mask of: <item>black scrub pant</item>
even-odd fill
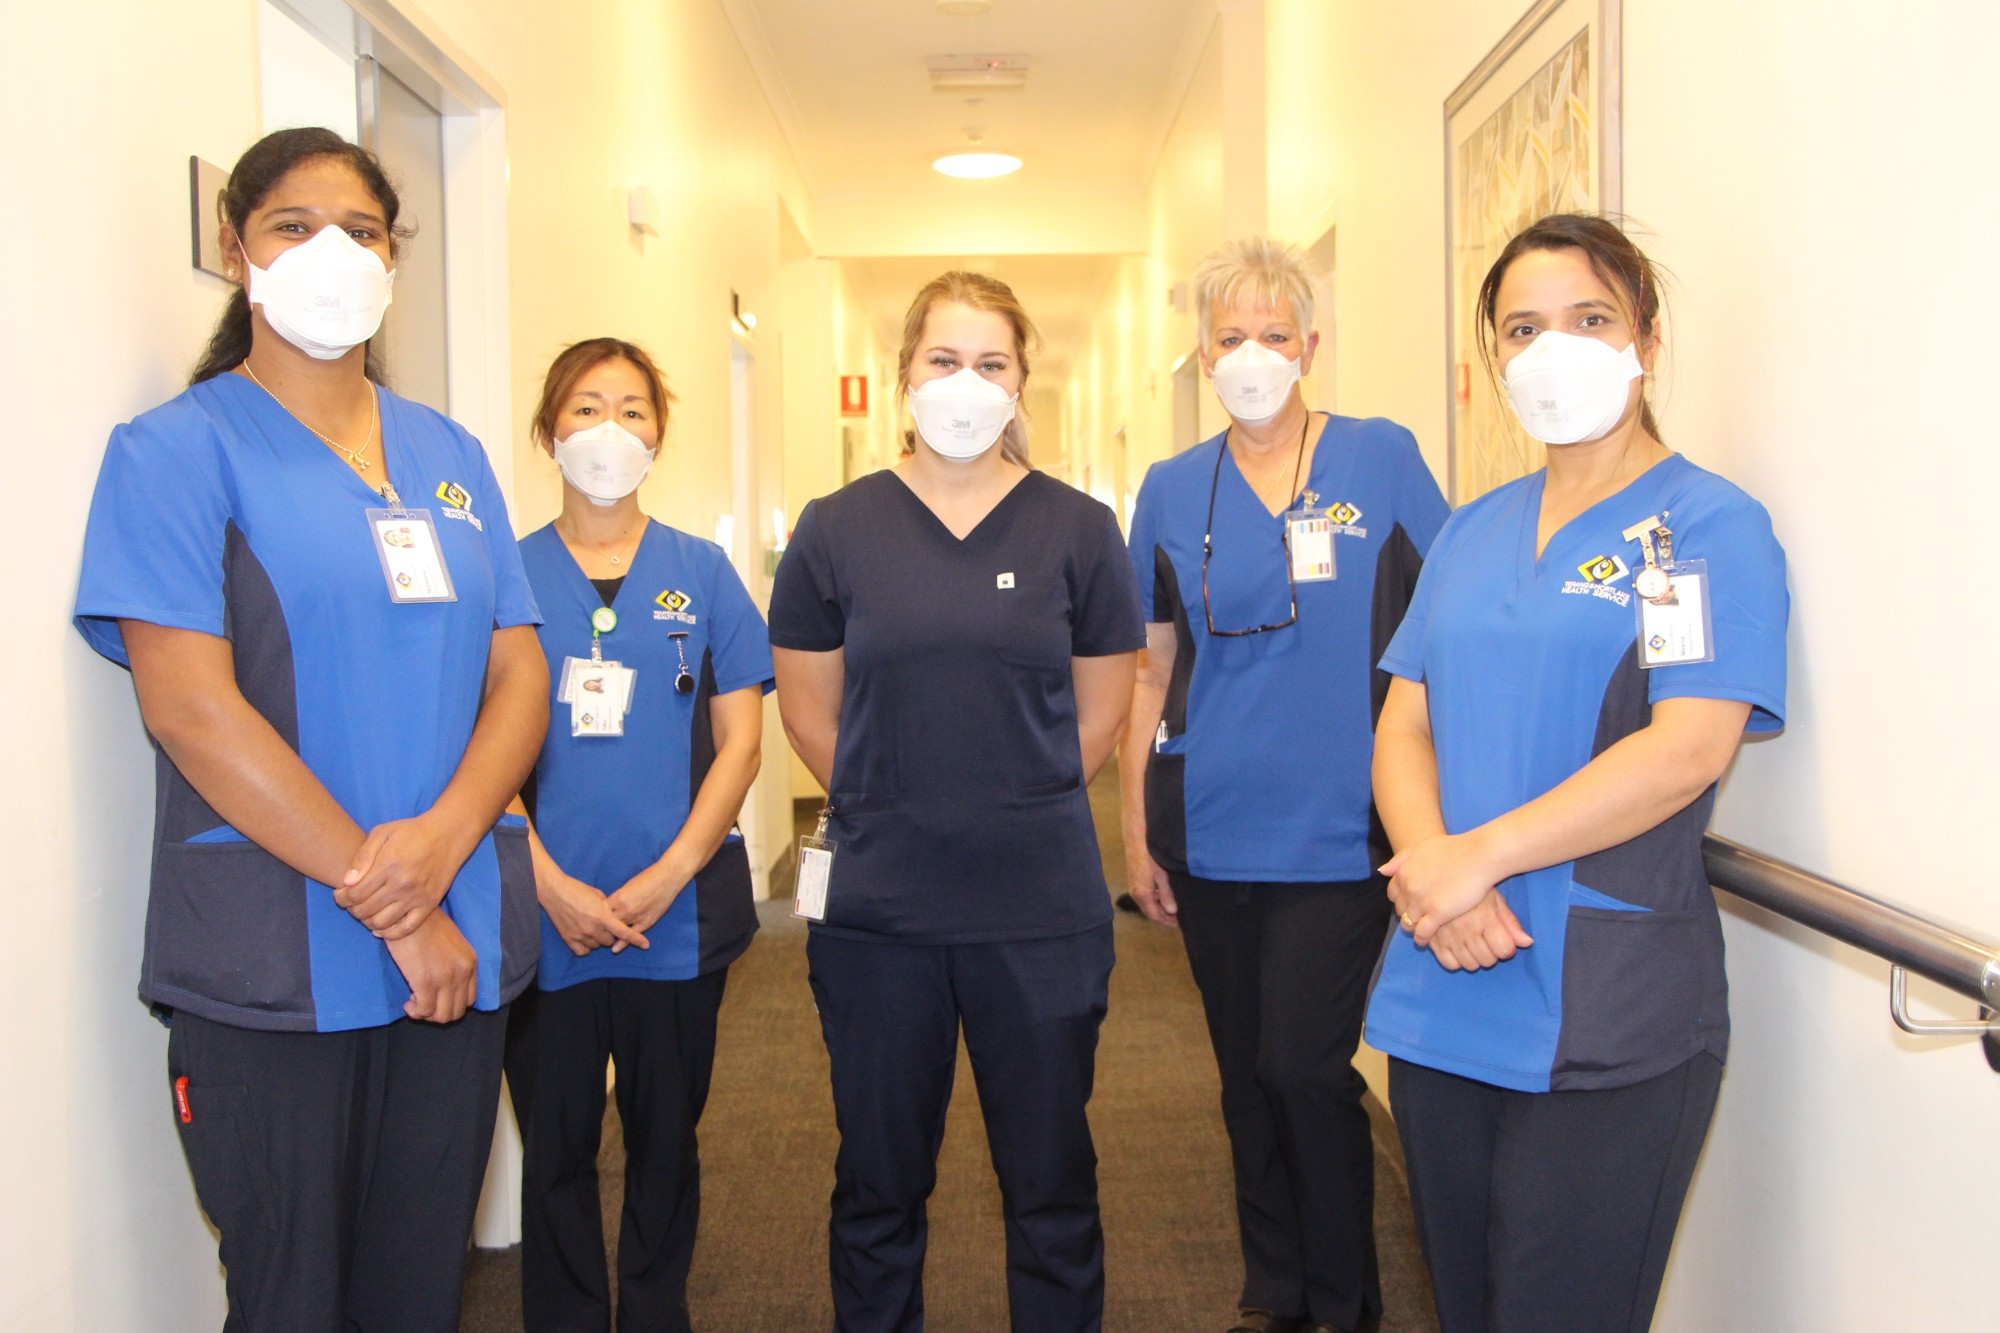
[[[1716,1103],[1723,1065],[1711,1055],[1703,1054],[1637,1085],[1602,1090],[1535,1093],[1508,1090],[1397,1059],[1390,1060],[1391,1098],[1405,1156],[1418,1233],[1430,1267],[1442,1333],[1645,1333],[1649,1329],[1681,1210]]]
[[[1086,1114],[1113,958],[1112,931],[1109,924],[1074,935],[999,943],[935,946],[864,942],[813,931],[808,944],[810,978],[829,1055],[839,1141],[828,1250],[837,1329],[844,1333],[900,1333],[924,1328],[922,1275],[927,1237],[926,1202],[932,1191],[955,1072],[958,1032],[962,1023],[1003,1204],[1011,1324],[1024,1333],[1093,1333],[1102,1326],[1103,1242],[1097,1200],[1096,1157]]]
[[[1362,1103],[1367,1083],[1351,1063],[1360,1037],[1369,981],[1386,936],[1391,912],[1384,881],[1237,884],[1172,875],[1183,938],[1203,1004],[1221,1078],[1223,1116],[1230,1137],[1245,1280],[1240,1304],[1350,1330],[1382,1307],[1373,1231],[1374,1152],[1371,1125]]]
[[[598,979],[551,991],[529,990],[516,1001],[508,1032],[506,1072],[524,1147],[522,1194],[522,1280],[524,1328],[530,1333],[601,1333],[613,1327],[597,1165],[606,1098],[606,1059],[616,1063],[615,1087],[625,1149],[625,1189],[618,1248],[617,1326],[632,1333],[689,1330],[686,1285],[695,1246],[700,1202],[700,1175],[696,1131],[709,1091],[726,968],[687,980]]]
[[[497,1109],[505,1011],[470,1012],[450,1026],[400,1020],[386,1026],[335,1033],[280,1033],[231,1027],[182,1012],[174,1017],[168,1048],[169,1079],[181,1139],[202,1207],[220,1233],[220,1257],[226,1271],[227,1333],[456,1333],[467,1243],[488,1157]]]

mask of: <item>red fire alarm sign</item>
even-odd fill
[[[839,379],[840,401],[840,412],[843,417],[864,417],[868,415],[868,378],[864,375],[841,375]]]

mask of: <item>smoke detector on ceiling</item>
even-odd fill
[[[1030,58],[1024,55],[935,55],[926,60],[933,93],[952,93],[1021,91],[1026,85]]]

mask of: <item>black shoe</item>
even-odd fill
[[[1119,894],[1114,900],[1114,905],[1117,910],[1135,913],[1142,911],[1133,896],[1128,892]],[[1261,1311],[1256,1313],[1261,1314],[1266,1313]],[[1230,1333],[1236,1333],[1232,1329]],[[1247,1311],[1245,1313],[1254,1313]]]
[[[1270,1311],[1256,1308],[1244,1308],[1239,1310],[1236,1322],[1228,1329],[1226,1333],[1303,1333],[1305,1326],[1303,1316],[1282,1316]]]

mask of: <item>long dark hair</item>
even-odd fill
[[[1483,280],[1477,300],[1476,330],[1482,354],[1489,368],[1496,364],[1498,289],[1510,265],[1526,251],[1579,250],[1597,278],[1623,300],[1632,320],[1635,335],[1642,346],[1655,338],[1662,301],[1660,271],[1613,220],[1599,216],[1569,213],[1547,215],[1510,239]],[[1640,425],[1655,440],[1661,437],[1649,402],[1642,395]]]
[[[325,128],[297,128],[274,131],[250,147],[236,163],[221,194],[222,219],[241,237],[250,216],[289,172],[308,161],[331,158],[348,165],[359,177],[382,210],[394,243],[414,233],[396,226],[400,205],[398,196],[375,156]],[[253,321],[247,293],[248,274],[232,292],[208,346],[188,379],[191,386],[230,371],[245,360],[251,350]],[[365,375],[380,384],[386,381],[372,342],[365,354]]]

